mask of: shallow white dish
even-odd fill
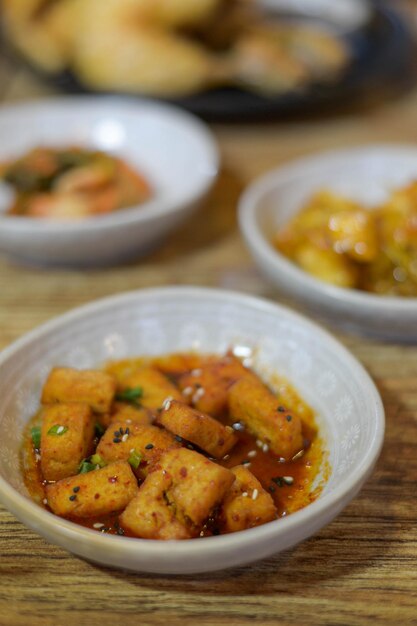
[[[181,574],[209,571],[246,564],[288,548],[311,535],[333,519],[354,496],[371,473],[382,445],[384,429],[384,411],[376,388],[362,366],[331,336],[304,318],[286,309],[263,300],[226,291],[183,287],[173,287],[132,292],[87,305],[48,323],[19,340],[0,354],[0,500],[17,518],[47,539],[86,559],[113,566],[154,573]],[[104,535],[59,518],[41,508],[28,498],[19,467],[19,450],[24,425],[37,408],[41,387],[51,367],[58,364],[85,368],[99,366],[103,361],[132,355],[165,353],[193,349],[208,352],[222,352],[232,345],[255,349],[254,366],[262,372],[279,372],[285,374],[317,412],[319,427],[329,452],[330,476],[319,498],[304,509],[289,516],[257,528],[224,536],[165,542]]]
[[[0,250],[29,263],[80,266],[111,264],[147,252],[191,214],[215,181],[219,164],[218,152],[211,134],[204,124],[189,114],[167,105],[150,102],[98,97],[72,97],[0,107],[0,162],[19,156],[32,147],[42,145],[62,147],[73,145],[104,150],[124,158],[147,177],[154,189],[154,196],[146,203],[108,215],[64,223],[58,221],[8,216],[4,215],[10,200],[10,189],[0,182]]]
[[[364,203],[370,207],[384,200],[390,192],[417,178],[417,148],[410,146],[377,144],[358,148],[328,152],[299,160],[268,173],[250,186],[241,199],[239,211],[239,221],[242,234],[258,266],[280,290],[330,321],[349,330],[353,330],[388,339],[413,342],[417,340],[417,298],[384,297],[349,289],[338,288],[315,278],[295,265],[275,249],[271,242],[278,229],[303,207],[308,199],[318,190],[326,188]]]

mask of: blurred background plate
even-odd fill
[[[352,56],[352,60],[340,79],[333,82],[312,84],[303,90],[273,97],[266,97],[236,88],[224,88],[207,91],[192,96],[170,101],[208,120],[215,121],[263,121],[289,115],[308,115],[326,112],[341,105],[352,105],[360,100],[373,98],[382,90],[398,90],[410,83],[414,73],[414,61],[415,43],[412,35],[403,18],[390,6],[384,2],[377,2],[370,13],[369,20],[363,21],[367,15],[366,11],[356,17],[356,21],[346,24],[345,29],[340,22],[329,24],[348,42]],[[89,89],[80,83],[70,71],[56,75],[48,75],[33,67],[33,72],[40,76],[50,84],[68,93],[92,93]],[[277,0],[265,0],[270,9]],[[19,62],[28,63],[20,58]],[[299,18],[303,15],[299,10]]]

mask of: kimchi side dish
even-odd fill
[[[36,218],[47,218],[57,220],[71,220],[107,214],[142,203],[150,198],[152,192],[149,184],[144,178],[122,159],[103,152],[76,147],[57,149],[39,147],[32,150],[17,160],[0,165],[0,178],[14,189],[15,197],[8,211],[8,215]]]
[[[29,493],[36,502],[53,513],[99,532],[151,539],[185,539],[230,533],[258,526],[285,516],[307,505],[319,495],[326,461],[323,443],[318,434],[313,412],[283,377],[274,379],[274,392],[247,364],[229,352],[225,355],[176,354],[152,358],[139,358],[109,363],[104,370],[79,370],[62,367],[53,368],[43,386],[40,409],[28,425],[22,449],[22,470]]]

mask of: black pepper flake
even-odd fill
[[[146,449],[150,450],[150,449],[154,448],[154,445],[151,443],[150,443],[146,445],[145,448]]]
[[[272,485],[271,484],[268,488],[268,490],[272,493],[274,493],[276,490],[276,488]]]
[[[291,422],[292,418],[292,416],[288,414],[286,417],[286,420],[289,422]]]
[[[282,477],[274,477],[273,476],[272,481],[280,487],[283,487],[284,483],[284,482]]]
[[[181,436],[177,435],[176,434],[175,438],[177,442],[181,443],[183,440]]]
[[[71,501],[75,501],[77,497],[76,495],[71,495],[70,497],[69,495],[69,500]]]
[[[121,434],[122,433],[118,430],[116,431],[114,431],[114,435],[115,437],[119,437]]]
[[[286,411],[285,407],[281,405],[282,406],[279,406],[277,410],[280,412],[284,412]]]
[[[117,533],[118,535],[123,536],[125,533],[123,529],[124,528],[119,527],[118,529],[117,527]]]
[[[120,443],[122,441],[119,437],[115,437],[113,440],[114,443]]]
[[[73,488],[73,492],[75,493],[78,493],[80,490],[80,486],[77,486]]]
[[[125,430],[125,434],[129,435],[130,434],[130,430],[128,426]]]
[[[188,444],[187,447],[188,449],[193,450],[194,450],[194,446],[192,444]]]

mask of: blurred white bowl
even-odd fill
[[[334,518],[355,495],[372,471],[383,441],[384,411],[377,390],[362,366],[332,337],[301,316],[266,301],[225,291],[184,287],[146,290],[112,297],[75,310],[33,331],[0,354],[0,501],[22,522],[49,540],[84,558],[105,564],[140,571],[171,574],[182,574],[218,570],[251,562],[288,548],[311,535]],[[156,541],[104,535],[55,516],[37,505],[27,495],[19,465],[19,451],[25,424],[38,407],[41,387],[51,367],[59,364],[84,368],[98,366],[105,360],[144,354],[152,355],[195,349],[204,352],[223,352],[232,346],[253,350],[255,367],[263,374],[280,372],[292,382],[316,412],[320,432],[329,453],[330,474],[318,499],[299,512],[260,527],[228,535],[181,541]]]
[[[410,146],[381,144],[325,153],[302,159],[268,173],[248,188],[240,202],[239,217],[241,232],[258,266],[270,280],[284,293],[303,304],[326,319],[344,328],[388,339],[410,342],[417,341],[417,298],[386,297],[333,286],[315,278],[298,267],[277,251],[272,244],[272,240],[278,229],[303,207],[316,191],[325,188],[354,199],[370,207],[386,199],[390,192],[417,178],[417,148]]]
[[[366,25],[372,15],[371,6],[368,0],[330,0],[258,0],[260,6],[272,13],[276,13],[301,18],[308,20],[316,20],[323,26],[330,26],[335,29],[339,34],[352,32]]]
[[[194,211],[215,180],[219,165],[218,152],[211,134],[205,125],[194,117],[171,106],[144,101],[97,97],[72,97],[0,107],[0,162],[19,156],[29,149],[41,145],[61,147],[73,145],[104,150],[124,158],[147,177],[154,189],[154,196],[146,203],[103,216],[65,223],[51,220],[16,217],[4,215],[10,200],[10,193],[6,185],[0,183],[0,250],[29,263],[80,266],[111,264],[146,253],[165,237]]]

